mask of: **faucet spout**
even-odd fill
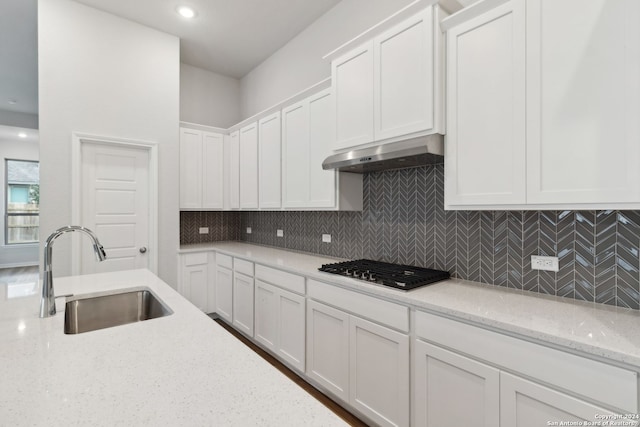
[[[40,318],[50,317],[56,314],[55,301],[55,295],[53,286],[52,263],[52,250],[54,241],[60,236],[68,232],[74,232],[79,231],[89,236],[92,241],[95,254],[98,261],[104,261],[107,257],[104,248],[100,243],[94,232],[87,228],[80,226],[66,226],[58,229],[51,234],[46,240],[44,248],[44,272],[42,290],[42,295],[40,307]]]

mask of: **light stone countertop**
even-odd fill
[[[310,278],[376,296],[387,300],[405,304],[417,309],[443,315],[522,338],[623,364],[635,370],[640,370],[640,311],[578,301],[462,280],[453,279],[409,291],[403,291],[318,271],[321,264],[342,261],[334,258],[312,255],[252,244],[237,242],[218,242],[214,243],[180,246],[180,253],[214,250],[265,265],[269,265]]]
[[[45,319],[38,318],[39,299],[38,295],[13,298],[7,287],[0,294],[0,423],[9,426],[72,425],[113,426],[286,426],[347,426],[341,419],[187,301],[174,290],[146,269],[61,278],[54,281],[56,295],[79,294],[141,286],[149,287],[173,312],[171,316],[74,335],[64,335],[64,297],[57,300],[58,315]]]

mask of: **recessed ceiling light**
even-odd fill
[[[186,6],[179,6],[176,10],[182,17],[190,19],[195,17],[197,15],[196,14],[195,10],[190,7]]]
[[[15,99],[9,99],[8,102],[10,105],[13,105],[17,104],[17,100]]]
[[[18,134],[18,137],[22,138],[26,138],[27,136],[27,134],[23,132],[22,132]]]

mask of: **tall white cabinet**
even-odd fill
[[[494,0],[488,0],[472,6],[445,20],[442,25],[447,31],[447,127],[445,163],[446,205],[453,209],[511,209],[524,208],[569,209],[640,208],[640,123],[640,85],[637,77],[640,73],[640,4],[633,0],[608,1]]]
[[[258,135],[259,157],[258,167],[259,179],[259,207],[262,209],[279,209],[281,206],[281,129],[280,110],[268,116],[263,118],[258,121]]]
[[[245,209],[258,209],[258,167],[259,163],[258,158],[258,125],[254,122],[240,129],[239,134],[239,186],[240,208]]]
[[[180,133],[180,208],[184,210],[193,209],[205,210],[214,209],[224,209],[224,137],[222,133],[212,132],[187,128],[181,128]]]

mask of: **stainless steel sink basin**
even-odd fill
[[[67,298],[65,309],[65,315],[64,334],[76,334],[167,316],[173,313],[162,301],[147,288],[134,288],[122,290],[75,296]]]

